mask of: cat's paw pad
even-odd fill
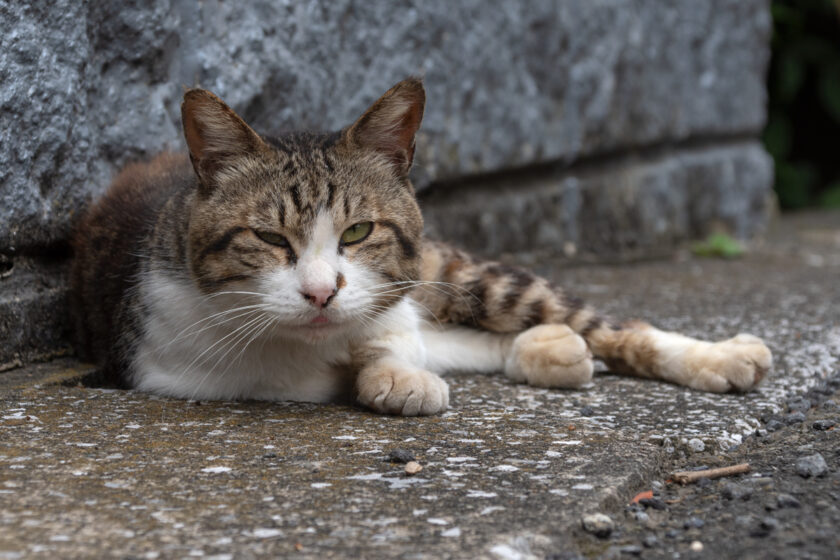
[[[725,392],[733,390],[745,392],[756,386],[772,367],[772,354],[760,338],[747,334],[739,334],[733,338],[712,344],[707,350],[695,358],[696,367],[700,374],[696,378],[695,388],[717,392]]]
[[[368,366],[360,372],[357,381],[357,399],[359,403],[378,412],[407,416],[430,415],[439,413],[447,409],[449,401],[449,390],[445,381],[433,373],[396,362],[385,361]]]
[[[540,325],[527,330],[518,335],[514,341],[511,352],[506,361],[505,370],[506,375],[516,381],[525,382],[533,386],[559,388],[577,388],[591,380],[593,373],[592,355],[584,339],[566,325]]]

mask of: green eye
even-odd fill
[[[267,243],[278,246],[285,247],[289,246],[287,239],[283,236],[279,234],[273,232],[261,231],[255,231],[256,235],[262,240]]]
[[[370,233],[373,226],[372,222],[363,222],[355,224],[346,230],[341,237],[341,244],[346,245],[356,243],[365,239]]]

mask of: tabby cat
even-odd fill
[[[457,370],[504,373],[514,381],[541,387],[575,388],[592,380],[593,357],[604,361],[611,370],[717,392],[750,390],[771,367],[771,353],[759,338],[745,334],[717,343],[699,341],[638,322],[613,325],[574,297],[525,270],[475,258],[449,246],[422,238],[423,222],[409,175],[426,96],[420,79],[407,79],[390,89],[347,129],[328,135],[297,133],[275,138],[260,136],[214,94],[197,88],[185,92],[181,115],[189,155],[167,154],[124,168],[108,191],[82,219],[75,239],[75,262],[72,275],[75,324],[81,356],[97,362],[109,379],[142,391],[190,399],[252,399],[324,402],[351,399],[378,412],[406,415],[428,415],[444,411],[450,402],[447,384],[436,373]]]

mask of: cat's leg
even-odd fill
[[[437,414],[447,409],[449,402],[448,384],[437,375],[426,369],[426,350],[420,331],[419,320],[411,302],[404,301],[386,318],[379,319],[387,327],[375,336],[354,347],[351,351],[353,366],[358,372],[355,389],[357,402],[378,412],[408,416]]]
[[[718,392],[733,390],[746,391],[755,386],[773,365],[771,353],[760,339],[744,334],[719,342],[706,342],[674,333],[664,332],[644,323],[634,322],[619,326],[605,319],[580,300],[527,271],[497,263],[480,260],[443,244],[427,242],[424,247],[422,276],[425,282],[412,296],[438,321],[465,325],[498,333],[521,333],[518,362],[530,375],[522,374],[519,378],[536,385],[565,386],[553,381],[546,382],[537,372],[549,370],[545,362],[562,364],[554,355],[566,356],[567,352],[558,350],[568,336],[557,325],[565,325],[585,341],[596,358],[604,360],[613,371],[641,377],[661,379],[699,389]],[[541,335],[542,329],[554,330],[556,334],[549,337]],[[509,373],[515,368],[505,368]]]
[[[592,355],[583,339],[566,325],[540,325],[519,333],[497,333],[454,325],[424,327],[423,336],[428,355],[427,367],[440,372],[463,371],[488,373],[504,371],[507,376],[515,381],[541,387],[574,388],[591,381],[593,370]]]
[[[747,391],[759,383],[772,366],[772,354],[760,338],[747,334],[740,334],[724,341],[710,342],[694,339],[680,334],[662,331],[642,322],[631,322],[617,329],[606,324],[602,325],[588,333],[587,340],[596,356],[604,360],[612,371],[641,377],[656,378],[697,389],[714,392]]]

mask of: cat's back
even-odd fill
[[[144,255],[148,254],[146,242],[157,221],[162,207],[175,196],[188,192],[195,179],[189,159],[185,154],[164,153],[147,162],[130,164],[120,172],[104,195],[91,205],[79,222],[73,240],[74,260],[71,275],[71,302],[74,313],[74,333],[80,355],[84,358],[114,369],[118,364],[112,363],[119,353],[120,336],[130,329],[124,322],[131,320],[126,307]]]

